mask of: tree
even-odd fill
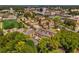
[[[64,24],[73,28],[70,29],[74,29],[76,24],[76,22],[74,20],[70,19],[65,19]]]
[[[49,38],[45,37],[47,38],[42,38],[39,42],[39,51],[44,53],[47,52],[65,52],[63,51],[68,52],[73,52],[79,48],[79,42],[78,44],[79,40],[79,34],[77,33],[76,33],[69,31],[65,30],[61,30],[61,31],[54,35],[53,37]]]
[[[37,52],[36,45],[35,47],[34,43],[29,36],[27,36],[22,33],[16,32],[12,32],[14,33],[9,33],[4,36],[0,36],[0,52],[4,52],[2,53],[8,52],[13,53],[11,52],[15,53],[13,52],[19,52],[23,53],[24,52],[29,53],[33,53]]]
[[[64,53],[64,50],[60,49],[55,49],[51,51],[48,52],[51,53]]]
[[[61,17],[60,16],[55,16],[53,19],[55,28],[58,26],[56,25],[61,23],[60,19],[61,21]]]
[[[34,18],[36,14],[33,12],[26,12],[24,15],[24,17],[28,18],[29,17],[33,19]]]
[[[3,36],[3,31],[4,30],[0,29],[0,36]]]
[[[25,53],[35,53],[36,51],[34,48],[36,47],[31,46],[25,42],[23,41],[19,41],[16,45],[15,47],[18,52]]]
[[[53,39],[55,39],[59,41],[62,47],[60,48],[64,48],[65,52],[74,52],[74,50],[78,48],[79,44],[78,41],[79,43],[79,34],[77,33],[71,32],[66,30],[62,30],[62,31],[56,34]]]
[[[42,53],[48,52],[47,44],[49,44],[49,38],[43,38],[41,39],[40,39],[38,47],[40,48],[39,52],[44,52]]]
[[[40,40],[38,45],[39,51],[40,52],[47,53],[54,50],[59,48],[60,45],[58,41],[53,39],[49,37],[42,37],[44,38],[40,38],[42,39]]]

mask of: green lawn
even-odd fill
[[[18,28],[22,28],[23,26],[23,24],[22,23],[18,23],[16,19],[12,20],[4,20],[3,23],[3,28],[5,29]]]

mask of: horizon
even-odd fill
[[[47,7],[45,8],[51,7],[55,8],[55,7],[68,8],[79,8],[79,5],[0,5],[0,8],[8,8],[13,7],[11,8],[19,7],[26,8],[30,8],[35,7],[33,8],[43,7]]]

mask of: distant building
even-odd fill
[[[79,12],[79,9],[71,9],[72,12]]]
[[[76,22],[75,31],[78,32],[79,30],[79,16],[75,16],[71,18]]]
[[[10,20],[13,19],[11,20],[16,19],[18,18],[14,15],[6,15],[6,17],[3,17],[3,20]]]
[[[1,13],[6,13],[10,11],[6,9],[5,10],[1,10]]]
[[[43,29],[39,29],[35,32],[40,36],[46,36],[50,37],[54,35],[54,33],[49,30]]]
[[[13,7],[12,9],[11,7],[9,12],[13,14],[14,12]]]

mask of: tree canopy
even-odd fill
[[[4,53],[2,52],[6,53],[4,52],[11,52],[9,53],[13,52],[17,52],[16,53],[18,52],[21,53],[25,53],[30,52],[28,53],[33,53],[37,52],[37,50],[34,44],[34,43],[29,36],[24,35],[23,33],[13,32],[14,33],[9,33],[4,36],[0,36],[0,52]]]
[[[39,49],[38,48],[39,52],[47,53],[48,52],[75,52],[75,49],[76,51],[79,47],[79,42],[78,44],[79,40],[79,34],[77,33],[71,32],[66,30],[62,30],[56,34],[54,35],[56,36],[50,37],[52,38],[46,37],[41,38],[38,45]]]
[[[62,32],[57,33],[54,37],[54,39],[58,40],[60,43],[62,48],[64,48],[65,52],[75,52],[73,51],[79,47],[79,42],[78,44],[79,40],[79,34],[77,33],[72,32],[64,30],[60,31]]]

